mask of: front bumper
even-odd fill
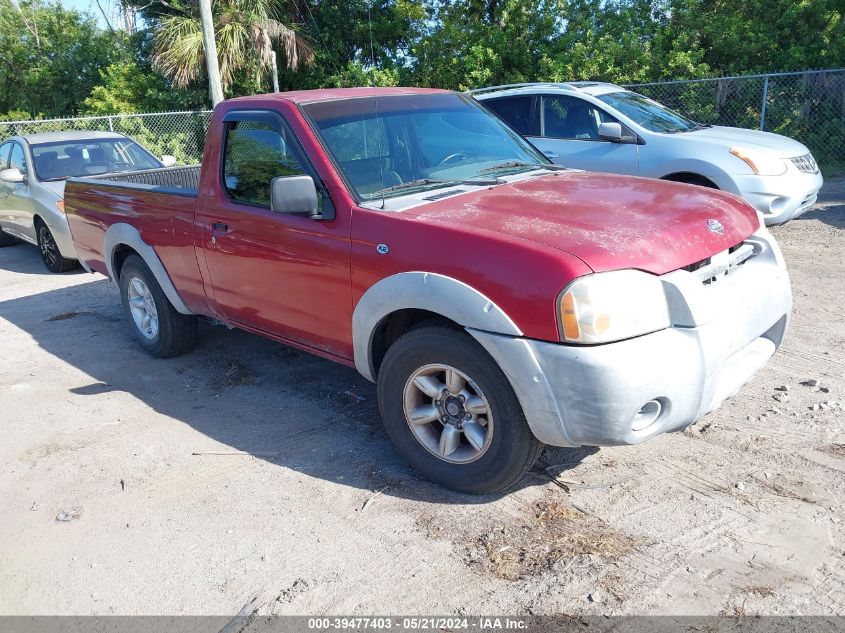
[[[740,389],[763,366],[782,341],[791,310],[791,293],[789,279],[780,250],[765,228],[748,239],[760,252],[720,280],[706,285],[687,271],[678,271],[662,276],[674,325],[667,329],[625,341],[595,346],[572,346],[504,336],[476,330],[469,330],[500,365],[514,387],[532,431],[543,443],[560,446],[636,444],[660,433],[683,429],[714,409]],[[640,429],[638,413],[650,401],[658,401],[660,414],[649,426]]]
[[[781,176],[734,175],[715,179],[719,188],[739,195],[753,205],[762,215],[766,225],[777,225],[798,217],[810,209],[816,201],[819,192],[823,184],[823,178],[821,173],[812,174],[800,172],[793,164],[789,163],[787,172]]]

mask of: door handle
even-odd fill
[[[553,151],[543,151],[542,153],[548,158],[558,158],[559,154]]]
[[[220,222],[216,222],[211,225],[212,230],[214,231],[223,232],[223,233],[228,232],[228,225],[225,223]]]

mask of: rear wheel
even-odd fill
[[[0,230],[0,247],[5,247],[14,245],[18,242],[17,238]]]
[[[379,403],[385,427],[395,446],[414,468],[430,479],[451,489],[477,494],[497,492],[519,480],[536,461],[544,446],[533,436],[511,385],[499,367],[480,345],[466,333],[445,327],[431,326],[412,330],[397,340],[388,350],[380,369],[378,383]]]
[[[43,221],[38,221],[36,225],[37,237],[37,241],[42,260],[50,272],[59,273],[70,271],[78,266],[77,260],[63,257],[49,228]]]
[[[129,255],[120,270],[120,288],[123,305],[136,339],[153,357],[165,358],[179,355],[191,350],[195,346],[197,328],[196,317],[179,313],[169,301],[145,262],[138,255]]]

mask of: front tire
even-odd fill
[[[378,384],[379,405],[386,430],[397,449],[415,469],[430,479],[450,489],[475,494],[486,494],[501,491],[522,478],[541,454],[543,446],[532,434],[512,386],[500,368],[479,344],[464,332],[440,326],[425,326],[410,331],[401,337],[389,348],[379,371]]]
[[[145,350],[153,356],[159,358],[168,358],[183,354],[193,348],[196,340],[197,326],[196,317],[179,313],[169,301],[152,273],[142,258],[137,255],[129,255],[121,268],[119,284],[123,306],[136,339]]]
[[[71,271],[79,265],[77,260],[63,257],[49,228],[43,221],[36,222],[37,242],[43,263],[52,273],[61,273]]]

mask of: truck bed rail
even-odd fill
[[[111,174],[99,176],[91,179],[113,182],[122,182],[147,185],[169,189],[189,190],[194,193],[198,190],[200,170],[200,165],[192,165],[188,166],[163,168]]]

